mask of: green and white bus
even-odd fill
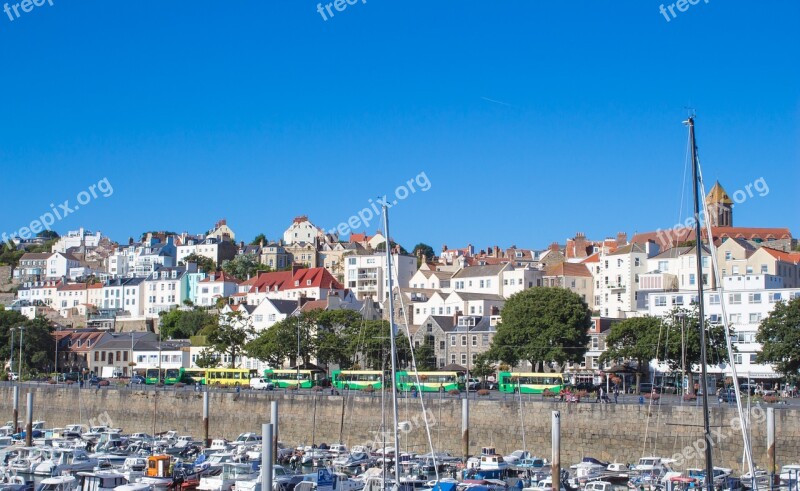
[[[363,389],[368,386],[372,386],[376,390],[382,389],[383,385],[383,379],[384,375],[381,371],[365,370],[336,370],[332,372],[332,385],[338,389],[351,389],[358,390]]]
[[[315,384],[317,372],[311,370],[283,369],[265,369],[263,377],[273,383],[275,388],[286,388],[296,386],[299,388],[312,388]]]
[[[257,371],[250,369],[213,368],[207,368],[205,375],[205,385],[235,386],[249,386],[249,379],[257,375]]]
[[[512,372],[500,372],[498,375],[499,382],[498,387],[499,391],[509,393],[540,394],[547,390],[554,394],[560,393],[564,385],[563,374],[559,373]]]
[[[446,392],[452,390],[462,390],[464,386],[463,378],[456,372],[435,371],[431,372],[416,372],[398,371],[396,374],[396,386],[399,391],[404,392],[408,392],[414,390],[421,392]]]

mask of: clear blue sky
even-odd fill
[[[329,229],[423,171],[431,189],[412,195],[392,210],[392,235],[409,248],[421,240],[435,247],[474,245],[541,247],[583,231],[592,239],[671,226],[679,217],[686,145],[685,106],[696,108],[700,152],[708,187],[718,178],[730,193],[764,177],[770,194],[749,199],[734,209],[736,225],[789,227],[799,235],[800,157],[800,3],[794,0],[761,3],[739,0],[702,0],[667,23],[656,0],[559,2],[415,0],[358,2],[324,21],[311,0],[148,0],[129,2],[54,0],[12,21],[0,10],[0,166],[2,173],[0,232],[13,232],[64,200],[74,204],[77,194],[106,176],[114,195],[94,201],[54,225],[59,232],[84,226],[121,241],[149,229],[202,232],[223,216],[244,241],[261,232],[276,239],[295,215],[306,214],[318,225]]]

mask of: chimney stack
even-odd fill
[[[618,248],[627,244],[627,234],[624,232],[619,232],[617,235],[616,240]]]

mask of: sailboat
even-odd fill
[[[698,303],[698,315],[701,347],[701,375],[704,387],[702,394],[703,412],[703,435],[706,442],[705,455],[704,484],[709,491],[714,491],[715,477],[719,471],[714,469],[712,452],[714,440],[710,431],[708,397],[710,392],[705,388],[707,377],[707,347],[704,308],[704,281],[697,281]],[[705,195],[697,148],[694,117],[690,116],[684,123],[689,129],[689,140],[692,164],[695,241],[697,246],[696,263],[696,278],[703,278],[702,263],[702,240],[700,215],[701,197]],[[745,457],[749,470],[748,475],[751,480],[750,486],[754,490],[758,490],[759,482],[753,460],[748,430],[748,420],[742,417],[743,413],[739,383],[734,383],[737,409],[742,424],[740,426],[743,440]],[[730,366],[733,380],[737,380],[736,366],[733,357],[733,350],[723,292],[723,281],[717,281],[717,291],[721,300],[722,317]],[[720,278],[716,249],[710,223],[707,219],[705,223],[711,260],[715,277]]]

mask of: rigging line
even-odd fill
[[[413,346],[412,338],[410,332],[408,320],[408,313],[405,307],[404,298],[401,290],[398,286],[397,290],[400,301],[401,309],[405,326],[405,331],[408,341],[417,385],[421,387],[417,367]],[[425,405],[424,398],[421,393],[419,398],[425,424],[426,434],[431,454],[437,482],[439,479],[439,474],[435,450],[433,446],[433,442],[428,419],[428,414]],[[390,295],[395,294],[390,291]],[[390,315],[394,315],[392,312]],[[440,406],[441,409],[441,401]]]
[[[691,137],[687,135],[687,143],[684,164],[683,179],[681,189],[681,197],[679,203],[679,209],[678,218],[676,224],[680,224],[683,217],[683,207],[685,200],[685,196],[686,184],[689,166],[691,150]],[[678,244],[677,238],[670,234],[670,240],[675,240],[676,242],[670,244],[671,248]]]
[[[658,441],[659,433],[658,433],[660,420],[661,406],[659,401],[657,412],[656,425],[656,435],[654,440],[653,449],[653,454],[657,454],[657,445]],[[669,336],[671,329],[667,328],[666,330],[664,350],[664,360],[668,360]],[[664,378],[662,374],[661,383],[661,393],[664,393]]]
[[[720,305],[728,355],[728,362],[731,368],[731,372],[736,399],[737,411],[742,424],[740,425],[745,453],[750,473],[753,479],[752,484],[753,491],[758,491],[758,483],[755,477],[755,469],[752,452],[751,443],[748,432],[749,424],[749,411],[747,419],[743,417],[743,411],[740,388],[738,382],[738,377],[730,334],[724,289],[722,279],[719,275],[719,268],[716,245],[715,245],[709,220],[705,220],[705,225],[712,263],[713,273],[712,277],[716,282],[716,291],[720,298]],[[705,187],[701,169],[700,160],[698,155],[697,162],[698,179],[701,192],[705,197]],[[700,252],[701,239],[697,238],[696,244],[698,255]],[[702,277],[697,280],[702,282]],[[700,303],[705,299],[699,299]]]
[[[646,424],[643,446],[642,457],[643,459],[646,455],[647,447],[647,438],[648,436],[650,419],[649,416],[653,402],[653,394],[651,391],[648,404],[648,416]],[[663,322],[660,323],[657,345],[655,352],[655,359],[658,360],[658,355],[660,348],[660,341],[663,329]]]

